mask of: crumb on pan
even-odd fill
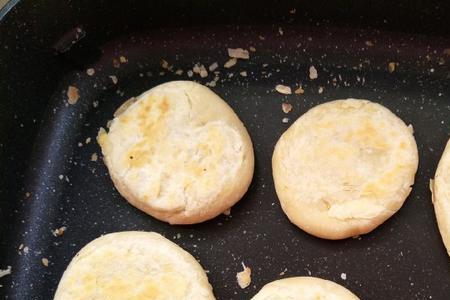
[[[231,208],[228,209],[223,212],[224,215],[229,216],[231,213]]]
[[[119,59],[120,63],[127,63],[128,61],[128,59],[124,56],[120,56]]]
[[[265,37],[261,35],[259,35],[259,39],[261,40],[265,40]]]
[[[282,36],[284,33],[282,28],[280,26],[278,29],[279,34]]]
[[[372,41],[368,40],[366,41],[365,42],[366,46],[370,47],[374,46],[374,43]]]
[[[288,123],[289,122],[289,118],[286,117],[282,119],[282,123]]]
[[[243,270],[243,271],[237,273],[236,276],[238,285],[243,289],[247,288],[250,285],[251,281],[251,269],[248,267],[242,262]]]
[[[303,90],[302,86],[298,86],[300,87],[298,88],[293,92],[296,94],[303,94],[304,92],[304,88]]]
[[[218,67],[219,66],[217,62],[215,62],[211,64],[208,68],[210,72],[211,72],[215,71]]]
[[[450,56],[450,48],[447,48],[443,50],[443,54]]]
[[[183,74],[183,70],[181,69],[177,69],[175,72],[176,75],[182,75]]]
[[[54,230],[52,230],[52,234],[56,237],[58,236],[62,236],[67,229],[66,225],[61,227]]]
[[[193,75],[193,71],[192,70],[188,70],[187,73],[188,77],[192,77]]]
[[[30,198],[31,194],[30,192],[26,192],[25,195],[26,198]]]
[[[72,105],[76,104],[79,99],[79,89],[74,86],[69,86],[67,91],[68,103]]]
[[[7,266],[7,268],[5,269],[0,269],[0,278],[11,274],[12,272],[11,266]]]
[[[49,263],[49,260],[46,258],[42,258],[41,260],[42,264],[46,267],[48,267]]]
[[[252,46],[250,46],[249,49],[251,52],[256,52],[256,48]]]
[[[118,79],[115,75],[111,75],[109,76],[114,84],[117,84],[118,83]]]
[[[89,144],[91,142],[91,138],[90,137],[86,138],[85,143],[85,144]]]
[[[284,276],[287,271],[287,268],[285,268],[281,273],[280,271],[279,276]]]
[[[319,85],[318,93],[321,94],[323,93],[324,89],[324,87],[320,86]]]
[[[317,77],[318,79],[318,74],[317,70],[314,66],[310,66],[309,71],[309,78],[312,80],[316,79]]]
[[[237,59],[236,58],[232,58],[228,60],[224,65],[225,68],[230,68],[236,64],[237,63]]]
[[[95,69],[93,68],[89,68],[86,70],[86,74],[90,76],[93,76],[95,73]]]
[[[97,153],[93,153],[91,156],[90,160],[93,162],[96,162],[98,159],[98,157]]]
[[[295,14],[296,12],[296,8],[294,8],[290,10],[289,13],[291,14]]]
[[[202,64],[196,63],[193,68],[193,72],[200,75],[201,78],[204,78],[208,76],[208,73],[204,65]]]
[[[283,85],[279,84],[275,86],[275,90],[280,93],[283,94],[292,94],[292,91],[290,87],[288,86]]]
[[[393,73],[395,71],[397,64],[394,62],[389,62],[388,65],[388,69],[389,73]]]
[[[245,59],[249,59],[249,51],[241,48],[228,48],[228,53],[229,57],[234,58]]]
[[[282,103],[282,109],[284,113],[289,113],[292,109],[292,105],[288,103]]]
[[[247,72],[245,71],[241,71],[240,74],[242,77],[247,77]]]
[[[346,273],[341,273],[340,277],[341,277],[342,280],[346,280],[347,278],[347,277]]]

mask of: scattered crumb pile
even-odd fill
[[[243,271],[237,273],[236,276],[238,285],[243,289],[247,288],[250,285],[251,281],[251,269],[248,267],[242,262],[243,270]]]

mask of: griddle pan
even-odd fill
[[[9,2],[0,13],[0,269],[12,266],[12,274],[0,279],[0,293],[6,299],[52,299],[60,277],[71,259],[86,243],[105,233],[128,230],[156,231],[177,243],[195,256],[207,271],[217,299],[250,299],[265,283],[285,277],[310,275],[334,281],[350,289],[362,299],[450,299],[450,264],[437,227],[428,186],[450,132],[450,49],[450,11],[448,2],[428,1],[206,1],[113,1],[23,0]],[[254,144],[256,163],[253,181],[247,194],[232,210],[229,216],[223,215],[202,224],[187,226],[173,226],[157,221],[129,205],[113,187],[95,139],[99,127],[104,126],[121,103],[161,83],[173,80],[195,80],[204,84],[213,80],[213,76],[188,78],[187,72],[198,62],[207,66],[215,62],[219,64],[220,78],[212,89],[232,107],[247,127]],[[414,128],[420,155],[420,164],[413,190],[401,210],[372,233],[340,241],[329,241],[310,236],[290,223],[281,210],[274,188],[271,172],[271,156],[277,138],[302,114],[319,103],[349,97],[370,99],[386,106]],[[222,66],[228,59],[227,48],[247,48],[256,48],[249,60],[241,60],[231,69]],[[234,279],[243,262],[252,268],[252,283],[247,289],[241,289]],[[304,94],[281,95],[274,90],[276,84],[303,86]],[[80,98],[75,105],[67,104],[68,86],[78,87]],[[310,80],[308,71],[312,65],[318,70],[318,79]],[[292,104],[293,110],[286,115],[281,108],[283,102]],[[175,67],[173,72],[161,67],[162,58]],[[54,236],[52,231],[63,226],[67,228],[62,236]],[[88,68],[96,69],[92,77],[85,72]],[[90,161],[94,152],[100,157],[97,161]],[[49,260],[48,267],[42,264],[43,257]],[[182,75],[174,74],[177,69],[184,70]],[[117,76],[116,85],[110,76]]]

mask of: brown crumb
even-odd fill
[[[117,84],[118,83],[118,79],[115,75],[111,75],[109,76],[114,84]]]
[[[310,66],[309,71],[309,78],[312,80],[316,79],[317,77],[318,79],[318,74],[317,70],[314,66]]]
[[[120,63],[127,63],[128,61],[128,59],[126,57],[122,56],[120,56],[119,59]]]
[[[281,273],[280,271],[279,276],[284,276],[287,271],[287,268],[285,268]]]
[[[290,10],[289,13],[291,14],[295,14],[296,12],[296,8],[294,8]]]
[[[241,48],[237,48],[233,49],[234,48],[228,48],[228,53],[229,57],[234,58],[245,59],[249,59],[249,51]]]
[[[236,58],[232,58],[228,60],[224,65],[225,68],[230,68],[236,64],[237,63],[237,59]]]
[[[97,153],[93,153],[91,156],[91,159],[90,160],[94,162],[96,162],[98,160],[98,156]]]
[[[114,58],[112,61],[113,66],[116,68],[120,68],[120,61]]]
[[[42,258],[41,260],[42,264],[46,267],[48,267],[49,263],[49,260],[46,258]]]
[[[290,87],[288,86],[283,85],[279,84],[275,86],[275,90],[280,93],[283,94],[292,94],[292,91]]]
[[[297,94],[304,94],[304,88],[303,90],[302,86],[301,86],[295,90],[294,93]]]
[[[450,56],[450,48],[445,49],[443,50],[443,54]]]
[[[374,45],[374,43],[372,41],[368,40],[369,41],[365,41],[366,46],[371,47],[375,46]]]
[[[175,71],[175,74],[178,75],[182,75],[183,74],[183,70],[179,69]]]
[[[69,86],[67,91],[68,103],[72,105],[75,105],[79,99],[79,92],[78,88],[77,88],[73,86]]]
[[[259,39],[261,40],[265,40],[265,37],[261,35],[259,35]]]
[[[389,73],[393,73],[395,71],[397,64],[394,62],[389,62],[388,67],[388,69]]]
[[[30,192],[26,192],[25,195],[26,198],[30,198],[31,194]]]
[[[251,52],[256,52],[256,48],[252,46],[250,46],[249,49]]]
[[[242,262],[243,270],[243,271],[237,273],[236,276],[238,285],[243,289],[247,288],[250,285],[251,281],[251,269],[248,267],[243,263]]]
[[[90,68],[86,70],[87,75],[92,76],[95,74],[95,69],[94,68]]]
[[[61,227],[56,229],[52,231],[52,233],[55,237],[59,236],[62,236],[66,230],[68,228],[64,226]]]
[[[242,77],[247,77],[247,72],[245,71],[241,71],[240,74]]]
[[[318,93],[321,94],[323,93],[324,89],[324,87],[320,86],[318,90]]]
[[[282,108],[283,112],[287,114],[288,113],[292,110],[292,105],[288,103],[282,103]]]
[[[229,216],[231,213],[231,208],[228,209],[223,212],[224,215]]]
[[[282,36],[284,33],[282,28],[280,26],[278,29],[279,34]]]

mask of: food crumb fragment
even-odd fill
[[[249,49],[251,52],[256,52],[256,48],[252,46],[250,46]]]
[[[346,280],[347,278],[347,277],[346,273],[341,273],[341,276],[340,276],[342,280]]]
[[[309,78],[312,80],[316,79],[317,77],[318,79],[318,74],[317,70],[314,66],[310,66],[309,71]]]
[[[194,73],[199,74],[201,78],[204,78],[208,76],[208,73],[204,65],[202,64],[198,64],[198,63],[194,65],[193,70]]]
[[[208,68],[210,72],[211,72],[215,71],[218,67],[218,63],[216,62],[215,62],[211,64]]]
[[[245,49],[239,48],[228,48],[228,53],[229,57],[234,58],[245,59],[249,59],[249,51]]]
[[[443,50],[443,54],[450,56],[450,48],[445,49]]]
[[[282,109],[284,113],[289,113],[292,109],[292,105],[288,103],[282,103]]]
[[[11,266],[7,266],[7,268],[5,269],[0,269],[0,278],[6,276],[6,275],[10,275],[12,273],[11,268]]]
[[[127,63],[128,61],[128,59],[124,56],[120,56],[119,59],[120,63]]]
[[[223,212],[224,215],[229,216],[231,213],[231,208],[228,209]]]
[[[393,73],[395,71],[396,67],[397,64],[394,62],[389,62],[388,67],[388,69],[389,73]]]
[[[49,263],[49,260],[46,258],[42,258],[41,260],[42,264],[46,267],[48,267]]]
[[[63,235],[67,228],[68,227],[63,226],[61,227],[56,229],[52,231],[53,236],[58,237],[56,236],[61,236]]]
[[[183,70],[181,69],[179,69],[175,71],[175,74],[178,75],[182,75],[183,74]]]
[[[94,162],[96,162],[98,160],[98,156],[97,153],[93,153],[91,156],[90,160]]]
[[[237,273],[236,276],[238,285],[243,289],[247,288],[250,285],[251,281],[251,269],[248,267],[242,262],[243,270],[243,271]]]
[[[162,59],[161,62],[161,67],[164,69],[169,69],[169,64],[166,60]]]
[[[187,73],[188,77],[192,77],[193,75],[193,71],[192,70],[188,70]]]
[[[281,273],[280,271],[279,276],[284,276],[287,271],[287,268],[285,268]]]
[[[247,72],[245,71],[241,71],[240,74],[242,77],[247,77]]]
[[[289,118],[286,117],[282,119],[282,123],[288,123],[289,122]]]
[[[282,36],[284,33],[281,27],[279,27],[278,30],[279,34]]]
[[[91,142],[91,138],[90,137],[86,138],[85,143],[85,144],[89,144]]]
[[[75,105],[79,99],[79,89],[74,86],[69,86],[67,91],[68,103],[72,105]]]
[[[26,198],[30,198],[31,194],[30,192],[26,192],[25,195]]]
[[[94,68],[90,68],[86,70],[86,74],[90,76],[93,76],[95,73],[95,69]]]
[[[109,76],[114,84],[117,84],[118,83],[118,79],[115,75],[111,75]]]
[[[318,93],[321,94],[323,93],[324,89],[324,87],[320,86],[318,90]]]
[[[224,65],[225,68],[230,68],[236,64],[237,63],[237,59],[236,58],[232,58],[228,60]]]
[[[300,87],[298,88],[293,92],[296,94],[303,94],[304,92],[304,88],[303,90],[302,86],[298,86]]]
[[[275,86],[275,90],[280,93],[283,94],[292,94],[292,91],[290,87],[288,86],[283,85],[279,84]]]
[[[365,45],[369,47],[373,47],[374,45],[374,43],[372,41],[368,40],[366,42],[365,40]]]

